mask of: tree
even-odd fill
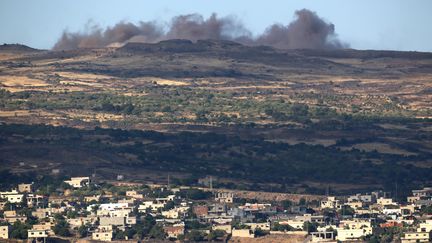
[[[27,231],[31,228],[30,225],[25,224],[20,221],[16,221],[12,226],[10,236],[11,238],[20,239],[27,239]]]
[[[213,232],[212,230],[208,236],[208,240],[217,240],[225,236],[225,231],[221,230],[213,230]]]
[[[71,235],[69,231],[69,224],[63,219],[59,219],[56,224],[53,228],[54,233],[57,235],[62,236],[66,236],[66,237]]]
[[[307,233],[314,232],[317,230],[317,225],[316,223],[308,222],[309,221],[305,222],[304,221],[303,230],[309,232]]]
[[[191,230],[190,232],[186,233],[185,238],[191,241],[200,241],[204,240],[204,236],[202,232],[197,230]]]
[[[151,229],[149,233],[150,238],[159,239],[165,239],[166,235],[166,234],[162,226],[158,225],[154,225]]]
[[[85,225],[81,225],[78,229],[78,233],[79,237],[81,237],[82,238],[87,236],[88,232],[88,227]]]

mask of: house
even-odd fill
[[[204,217],[208,215],[209,210],[207,205],[200,205],[198,206],[194,206],[193,209],[194,214],[198,217]]]
[[[26,198],[27,204],[27,206],[31,208],[34,207],[43,207],[47,205],[47,198],[41,195],[29,194],[28,194]]]
[[[155,199],[156,203],[163,204],[167,203],[169,201],[175,201],[173,200],[177,197],[174,195],[168,195],[167,197],[161,198],[157,198]]]
[[[98,202],[99,201],[101,196],[99,195],[94,195],[90,196],[85,196],[84,199],[85,202],[90,202],[94,201]]]
[[[413,196],[422,198],[427,197],[432,197],[432,187],[425,187],[424,189],[416,190],[412,190],[412,194]]]
[[[77,228],[83,225],[88,224],[93,224],[97,221],[97,217],[94,217],[88,216],[86,217],[82,217],[67,219],[68,224],[72,227],[70,228]]]
[[[367,228],[372,228],[372,225],[370,220],[356,219],[352,219],[354,220],[346,220],[340,221],[339,227],[342,228],[356,229]]]
[[[361,194],[354,194],[356,195],[349,196],[347,199],[348,202],[356,202],[369,203],[373,203],[377,200],[376,199],[375,195],[365,194],[367,195]]]
[[[49,236],[54,235],[52,228],[54,225],[54,223],[50,222],[41,222],[41,223],[33,225],[32,228],[33,230],[40,231],[46,231]]]
[[[372,228],[367,228],[351,229],[337,228],[337,234],[336,239],[339,241],[354,241],[359,240],[363,237],[372,234]]]
[[[147,209],[149,209],[153,212],[155,212],[160,208],[162,209],[165,205],[165,203],[161,203],[150,201],[146,201],[142,203],[144,204],[139,205],[138,209],[140,213],[141,212],[146,212]]]
[[[253,231],[249,229],[232,229],[232,237],[249,238],[253,238],[255,237]]]
[[[270,231],[270,224],[269,222],[266,222],[262,223],[245,223],[245,225],[249,226],[252,231],[254,231],[259,228],[262,230],[266,231]]]
[[[9,234],[11,229],[9,225],[5,226],[0,226],[0,239],[7,239],[9,238]]]
[[[28,238],[30,239],[47,238],[48,236],[48,230],[31,229],[27,231]]]
[[[343,205],[345,205],[350,207],[354,209],[358,209],[363,207],[363,202],[359,201],[350,201],[352,202],[348,202]]]
[[[431,232],[432,230],[432,220],[430,219],[431,220],[427,220],[424,222],[419,224],[418,228],[418,232]]]
[[[113,230],[112,226],[99,226],[92,234],[92,240],[103,241],[112,241],[113,237]]]
[[[168,238],[172,238],[177,239],[179,235],[184,235],[185,231],[185,230],[184,226],[167,226],[163,227],[164,230],[167,235]]]
[[[215,201],[222,203],[233,203],[234,194],[231,192],[217,192],[215,196]]]
[[[70,185],[75,188],[79,188],[87,186],[89,186],[91,181],[90,178],[91,177],[73,177],[69,180],[65,180],[64,182]]]
[[[18,221],[23,222],[27,221],[27,217],[25,216],[17,215],[16,211],[4,211],[4,220],[9,223],[12,224]]]
[[[320,206],[323,209],[327,208],[331,208],[333,209],[338,207],[339,205],[339,200],[336,199],[336,197],[327,197],[327,200],[325,200],[321,201]]]
[[[422,232],[406,232],[402,238],[401,236],[401,243],[418,242],[430,242],[429,239],[430,239],[429,234],[430,233]]]
[[[33,187],[32,189],[33,185],[32,183],[30,184],[21,183],[23,184],[19,184],[18,187],[18,191],[22,193],[32,193],[33,189]]]
[[[99,225],[102,226],[117,226],[122,227],[126,226],[126,218],[124,217],[99,217]]]
[[[382,197],[377,199],[377,204],[383,206],[392,205],[396,205],[396,203],[392,201],[394,200],[390,198],[384,198]]]
[[[339,228],[335,229],[337,230],[337,235],[336,239],[340,241],[358,240],[362,237],[373,234],[372,233],[372,225],[370,220],[355,219],[353,220],[349,220],[341,221],[339,225]]]
[[[166,218],[174,219],[184,215],[188,211],[189,207],[177,207],[166,211],[162,211],[162,216],[164,216]]]
[[[32,212],[32,216],[37,217],[35,218],[41,219],[45,218],[50,217],[53,213],[51,208],[37,208],[39,209],[35,209],[37,210]]]
[[[132,191],[126,191],[126,197],[131,197],[137,199],[143,199],[144,197],[143,195],[134,190],[130,190]]]
[[[0,198],[6,199],[9,203],[21,203],[23,200],[24,196],[25,195],[20,193],[16,190],[10,190],[12,191],[0,192]]]

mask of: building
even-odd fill
[[[40,207],[44,207],[46,206],[48,202],[47,203],[47,198],[41,195],[29,194],[26,197],[27,206],[31,208],[33,207],[37,208]]]
[[[337,235],[336,239],[339,241],[353,241],[360,240],[362,237],[373,234],[372,233],[372,228],[351,229],[338,228],[337,229]]]
[[[252,231],[254,231],[259,228],[260,229],[266,231],[270,231],[270,224],[269,222],[266,222],[262,223],[245,223],[245,225],[249,226]]]
[[[24,194],[19,193],[17,190],[10,190],[12,191],[0,192],[0,198],[6,199],[9,203],[19,203],[23,202]]]
[[[405,233],[403,237],[401,237],[401,243],[418,242],[430,242],[429,239],[429,233],[421,232],[408,232],[410,233]]]
[[[6,225],[8,226],[0,226],[0,239],[7,239],[9,238],[9,234],[11,229],[10,230],[10,226]]]
[[[231,224],[223,224],[221,225],[213,224],[212,228],[213,232],[215,230],[219,230],[224,231],[228,234],[231,234],[232,232],[232,228]]]
[[[335,200],[337,199],[334,197],[327,197],[327,200],[325,200],[321,201],[320,206],[322,209],[329,208],[335,209],[336,208],[339,206],[339,200]]]
[[[70,185],[75,188],[79,188],[87,186],[89,186],[91,181],[90,182],[90,177],[73,177],[69,180],[65,180],[64,182]]]
[[[377,199],[377,204],[383,206],[392,205],[396,205],[396,203],[392,201],[394,200],[390,198],[381,198],[383,197]]]
[[[130,190],[132,191],[126,191],[126,197],[131,197],[137,199],[143,199],[144,197],[143,195],[134,190]]]
[[[251,231],[253,230],[247,229],[232,229],[232,237],[249,238],[253,238],[255,237],[253,232]]]
[[[105,241],[112,241],[113,237],[113,230],[112,226],[99,226],[92,234],[92,240]]]
[[[198,217],[204,217],[208,215],[209,211],[208,206],[206,205],[201,205],[197,206],[194,206],[193,209],[194,214]]]
[[[166,226],[162,228],[164,229],[164,230],[167,235],[168,238],[172,238],[176,239],[180,236],[178,235],[184,235],[185,230],[184,227],[185,226]]]
[[[222,203],[233,203],[234,194],[231,192],[217,192],[215,196],[215,201]]]
[[[19,184],[18,187],[18,191],[22,193],[32,193],[33,189],[32,186],[33,188],[33,184],[26,184],[22,183],[24,184]]]
[[[31,229],[29,230],[28,230],[27,234],[29,239],[34,239],[47,238],[48,236],[48,230]]]

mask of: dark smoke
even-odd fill
[[[218,18],[214,13],[206,20],[200,14],[181,15],[173,18],[167,30],[166,30],[155,22],[141,22],[137,25],[130,23],[121,22],[112,27],[104,29],[94,26],[84,33],[72,33],[65,31],[62,36],[54,46],[53,50],[68,50],[82,48],[96,48],[117,45],[121,45],[128,42],[135,42],[154,43],[162,40],[173,39],[187,39],[193,41],[205,39],[224,40],[230,40],[239,42],[248,45],[267,45],[283,49],[295,49],[299,48],[318,49],[334,49],[347,47],[347,45],[339,41],[335,33],[334,25],[326,22],[315,13],[305,9],[296,12],[296,19],[288,25],[275,24],[267,28],[264,33],[256,37],[252,36],[251,32],[239,21],[233,17],[228,17]]]

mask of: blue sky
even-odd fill
[[[210,16],[213,12],[221,16],[233,15],[240,19],[246,27],[256,34],[263,32],[266,27],[274,23],[288,24],[293,19],[295,10],[306,8],[316,12],[321,17],[334,24],[341,40],[350,44],[352,48],[361,49],[380,49],[399,50],[432,51],[432,0],[303,0],[267,0],[263,1],[245,0],[159,0],[155,1],[135,0],[75,0],[71,1],[61,0],[0,0],[0,43],[22,43],[33,47],[46,49],[51,48],[60,36],[64,29],[71,31],[82,31],[89,20],[103,27],[111,26],[120,21],[128,21],[132,22],[157,20],[162,23],[168,21],[174,16],[181,14],[199,13],[206,17]]]

